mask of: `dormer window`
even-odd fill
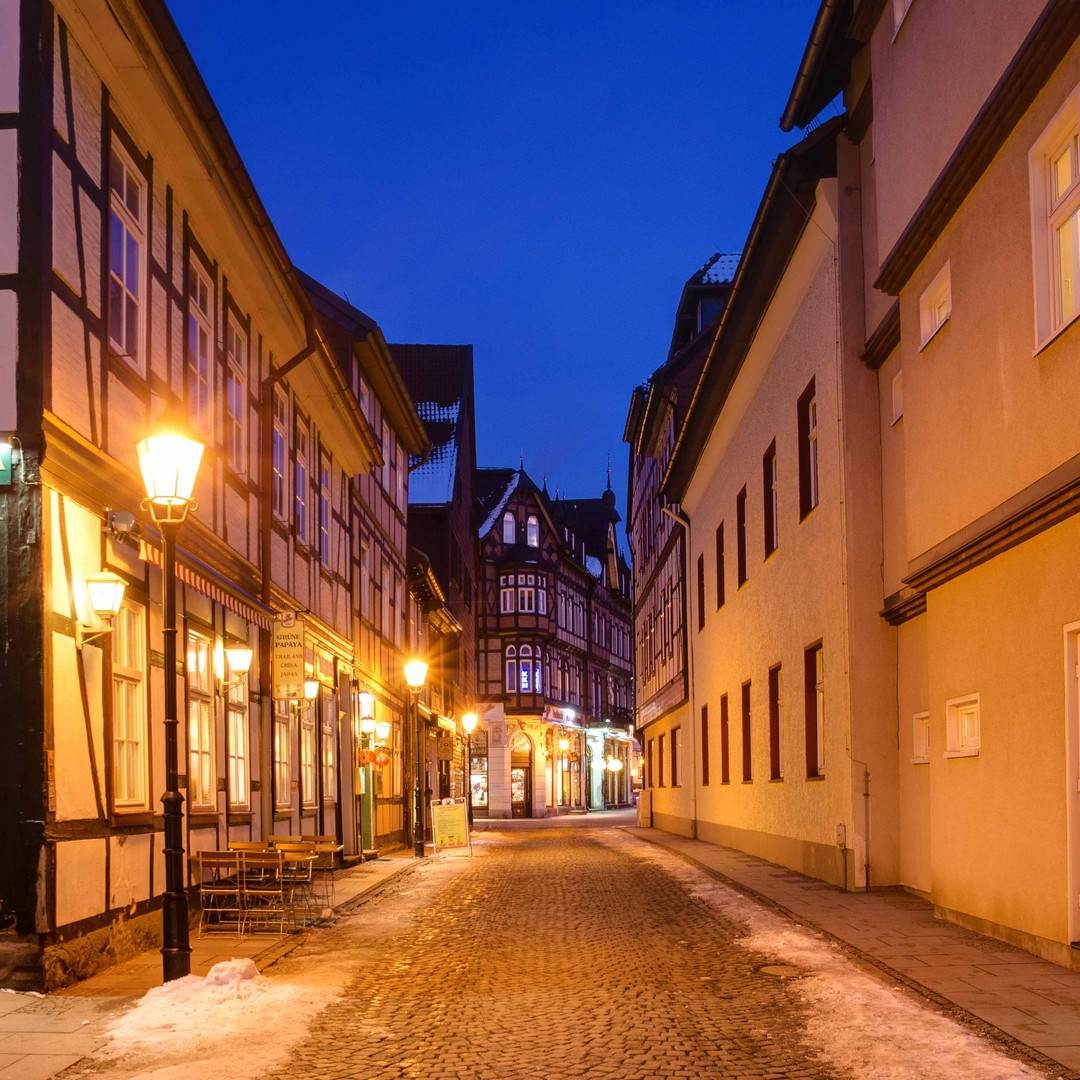
[[[502,543],[511,544],[515,543],[516,537],[516,524],[514,516],[509,510],[503,515],[502,524]]]
[[[529,515],[527,519],[527,546],[535,548],[539,547],[539,527],[537,515]]]

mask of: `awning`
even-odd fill
[[[237,595],[236,587],[208,567],[202,567],[200,574],[182,563],[178,557],[176,566],[177,578],[186,585],[195,589],[239,616],[265,630],[271,629],[273,613],[260,604],[257,608],[255,599],[246,600]],[[160,549],[140,538],[139,545],[139,558],[158,567],[163,567],[163,555]]]

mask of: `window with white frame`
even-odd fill
[[[527,546],[534,547],[539,547],[539,525],[537,516],[531,514],[527,516],[526,533],[526,538]]]
[[[1070,96],[1040,137],[1029,155],[1036,311],[1037,343],[1039,348],[1080,315],[1080,134],[1080,90],[1079,86]]]
[[[117,809],[144,807],[146,802],[146,666],[145,611],[143,607],[125,599],[114,622],[112,676],[113,687],[112,720],[113,801]]]
[[[517,689],[516,677],[517,667],[517,652],[516,647],[512,645],[508,645],[505,650],[505,688],[507,693],[516,693]]]
[[[370,422],[371,420],[370,412],[371,400],[370,389],[358,365],[354,359],[354,367],[355,379],[354,386],[361,409],[366,419]]]
[[[291,803],[290,760],[291,728],[291,707],[289,702],[284,700],[275,700],[273,722],[273,758],[276,807],[288,807]]]
[[[503,516],[502,521],[502,539],[503,543],[510,544],[514,543],[516,539],[516,523],[512,512],[506,511]]]
[[[143,297],[146,279],[145,263],[147,202],[145,181],[119,143],[114,141],[110,149],[109,178],[110,183],[108,336],[111,349],[117,354],[126,358],[140,374],[145,374],[144,331],[145,318]]]
[[[897,371],[892,380],[891,388],[892,406],[892,423],[895,424],[903,417],[903,374],[902,369]]]
[[[332,499],[330,459],[326,454],[320,454],[319,500],[319,549],[321,565],[327,569],[331,568],[330,530]]]
[[[522,693],[533,693],[533,670],[532,649],[531,645],[521,645],[519,652],[519,688]]]
[[[324,801],[333,800],[336,796],[336,763],[335,750],[336,728],[335,705],[333,696],[323,693],[321,716],[322,731],[321,756],[322,780],[322,797]]]
[[[294,522],[297,539],[302,545],[308,542],[308,486],[310,454],[310,432],[307,424],[298,417],[296,421],[296,445],[294,500]]]
[[[518,573],[517,577],[518,585],[518,611],[524,613],[535,613],[535,574]]]
[[[277,518],[284,519],[286,513],[287,483],[288,423],[289,410],[288,397],[280,387],[275,387],[273,391],[272,467],[272,511]]]
[[[210,280],[191,254],[189,258],[188,290],[187,377],[188,413],[190,422],[199,433],[209,437],[213,428],[212,396],[213,330],[213,293]]]
[[[236,473],[243,474],[246,468],[246,425],[247,413],[246,402],[248,347],[247,335],[231,315],[227,320],[226,337],[226,361],[225,428],[226,453],[228,464]]]
[[[366,540],[361,540],[360,545],[360,611],[361,617],[370,620],[372,616],[371,597],[371,559],[370,546]]]
[[[912,763],[928,763],[930,759],[930,738],[929,725],[930,717],[928,712],[920,712],[913,715],[912,744]]]
[[[187,652],[188,730],[189,769],[188,774],[188,802],[192,809],[216,808],[215,759],[212,644],[209,638],[189,632]]]
[[[248,683],[247,674],[230,674],[230,684],[226,698],[227,729],[228,745],[227,749],[229,798],[230,806],[237,809],[247,809],[250,804],[250,740],[248,716]]]
[[[300,730],[300,780],[303,804],[307,806],[314,806],[316,802],[315,774],[316,750],[316,724],[314,715],[315,707],[312,703],[302,707]]]
[[[514,579],[515,575],[502,574],[500,577],[500,613],[512,613],[516,610],[515,603],[516,591],[514,583]]]
[[[920,297],[920,350],[925,347],[951,316],[951,280],[950,263],[947,261]]]
[[[537,592],[536,596],[537,602],[537,613],[543,615],[547,615],[547,598],[546,575],[537,575]]]
[[[979,754],[981,738],[980,698],[978,694],[952,699],[946,702],[946,757],[975,756]]]

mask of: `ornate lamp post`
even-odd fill
[[[471,830],[473,822],[473,814],[471,788],[471,736],[477,725],[478,719],[476,713],[470,712],[462,715],[462,723],[466,736],[467,743],[466,754],[466,768],[465,785],[467,805],[468,824]]]
[[[188,975],[190,970],[187,898],[183,879],[182,796],[178,789],[178,729],[176,678],[176,535],[194,501],[192,494],[204,447],[202,443],[178,434],[152,434],[136,445],[150,512],[162,535],[164,578],[163,588],[165,693],[164,702],[166,788],[163,796],[166,888],[163,900],[163,978],[166,982]]]
[[[420,726],[419,699],[425,683],[428,666],[426,662],[414,658],[404,664],[405,677],[410,693],[410,698],[413,711],[415,756],[414,771],[415,796],[414,809],[414,856],[422,859],[425,855],[424,837],[425,829],[424,794],[422,783],[423,771],[422,750]]]

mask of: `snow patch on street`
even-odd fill
[[[261,1075],[285,1058],[293,1045],[306,1035],[311,1020],[337,996],[334,987],[277,982],[260,975],[251,959],[235,959],[214,965],[206,977],[190,975],[151,990],[135,1005],[107,1028],[108,1042],[101,1055],[125,1063],[133,1080],[204,1080],[211,1061],[214,1080],[244,1080]]]
[[[850,1072],[864,1080],[1031,1080],[1045,1075],[1013,1059],[958,1024],[854,966],[834,944],[712,878],[674,854],[624,835],[606,834],[604,841],[635,857],[653,863],[679,881],[692,897],[706,901],[728,920],[745,928],[747,935],[736,943],[750,951],[806,971],[792,989],[807,1007],[806,1040],[822,1059],[842,1073]]]

